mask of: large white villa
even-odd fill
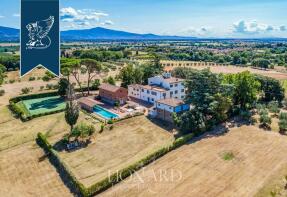
[[[160,100],[173,98],[176,99],[184,99],[185,95],[185,91],[184,80],[182,79],[172,77],[170,73],[166,72],[162,75],[153,77],[148,79],[148,85],[141,85],[137,84],[129,85],[128,88],[128,96],[154,104],[156,101]]]

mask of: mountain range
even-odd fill
[[[100,27],[96,27],[96,28],[80,30],[72,30],[62,31],[61,34],[61,40],[64,41],[82,41],[105,40],[182,40],[195,39],[195,37],[191,37],[169,36],[164,36],[152,34],[140,34],[114,30]],[[0,41],[19,41],[19,29],[4,27],[0,26]]]

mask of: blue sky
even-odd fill
[[[100,26],[112,29],[122,30],[139,33],[151,33],[167,35],[174,35],[206,37],[287,37],[287,0],[143,0],[139,1],[135,0],[61,0],[61,27],[63,30],[72,29],[85,29]],[[0,26],[19,27],[19,12],[20,0],[1,0],[0,15]]]

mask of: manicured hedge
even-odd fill
[[[84,196],[92,196],[98,194],[103,191],[111,187],[117,183],[128,177],[132,174],[138,170],[154,161],[159,158],[163,156],[167,153],[185,144],[195,136],[193,134],[189,134],[179,138],[174,141],[170,146],[164,147],[147,156],[141,160],[123,169],[118,172],[111,175],[111,176],[104,179],[87,188],[81,183],[77,179],[60,158],[57,153],[52,147],[43,134],[39,133],[37,141],[39,145],[45,149],[46,151],[50,153],[55,166],[65,173],[71,180],[75,188]]]

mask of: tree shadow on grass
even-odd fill
[[[44,100],[39,102],[33,103],[30,105],[29,110],[33,111],[36,110],[43,108],[48,109],[53,109],[58,107],[59,105],[60,104],[64,102],[64,99],[62,98],[49,98],[51,99]]]
[[[155,118],[152,118],[148,116],[147,119],[148,117],[149,121],[158,126],[170,132],[174,129],[175,129],[175,126],[171,123],[169,123],[165,121]]]

